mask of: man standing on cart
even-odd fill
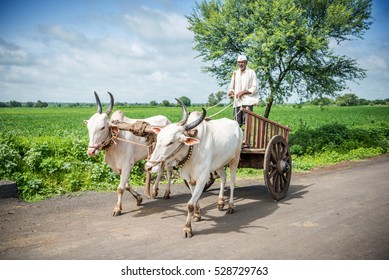
[[[234,108],[233,113],[234,118],[239,124],[241,126],[245,124],[245,115],[241,109],[242,107],[248,110],[253,111],[253,106],[258,104],[259,101],[257,77],[255,72],[247,66],[247,57],[244,55],[239,55],[237,59],[237,63],[239,68],[237,71],[234,71],[230,84],[228,96],[230,98],[234,98],[233,105]]]

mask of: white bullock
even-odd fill
[[[155,149],[147,163],[145,168],[154,172],[161,170],[163,166],[181,166],[180,174],[183,179],[189,182],[192,196],[187,205],[188,211],[187,219],[183,229],[183,234],[185,238],[193,236],[191,224],[191,220],[198,221],[201,219],[200,212],[199,200],[210,173],[216,171],[221,178],[221,182],[220,191],[218,199],[218,207],[221,211],[224,206],[224,199],[223,195],[227,177],[224,166],[229,165],[230,171],[230,195],[227,213],[231,215],[234,211],[233,199],[236,174],[240,156],[242,141],[242,131],[237,122],[226,118],[208,121],[203,121],[207,112],[202,108],[202,114],[195,112],[191,113],[188,120],[188,112],[181,100],[177,100],[181,105],[183,109],[183,118],[179,123],[171,124],[161,129],[157,127],[153,128],[157,135],[157,141]],[[189,124],[185,124],[187,120]]]
[[[141,195],[130,187],[128,180],[131,170],[135,164],[139,161],[147,158],[148,154],[148,150],[145,137],[137,136],[128,131],[119,130],[118,138],[124,139],[126,141],[120,140],[113,141],[112,136],[113,130],[117,128],[113,121],[117,120],[132,124],[138,120],[126,118],[122,111],[116,111],[110,120],[109,116],[113,110],[114,100],[112,94],[108,92],[110,99],[110,106],[106,112],[102,114],[102,107],[98,95],[94,91],[97,105],[97,112],[90,119],[84,122],[88,126],[89,138],[89,144],[87,154],[90,156],[96,156],[100,150],[105,150],[105,161],[116,174],[120,175],[120,182],[117,190],[118,198],[116,205],[114,209],[113,216],[117,216],[121,214],[122,208],[122,197],[125,189],[131,193],[137,201],[137,205],[140,205],[142,201]],[[171,123],[166,117],[160,115],[141,120],[154,126],[163,127]],[[160,170],[153,186],[153,191],[152,195],[153,199],[157,195],[158,185],[163,170]],[[171,173],[169,168],[167,171],[168,186],[166,190],[164,198],[169,198]],[[148,199],[150,196],[150,189],[146,188],[145,192]]]

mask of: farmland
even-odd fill
[[[86,155],[88,140],[87,130],[83,122],[96,112],[95,107],[50,107],[46,108],[0,108],[0,179],[17,180],[20,198],[30,201],[40,200],[54,195],[85,190],[115,190],[119,179],[103,161],[103,152],[92,158]],[[389,145],[389,106],[326,107],[308,106],[297,107],[291,106],[273,106],[270,118],[293,129],[290,138],[291,152],[293,156],[294,171],[301,171],[346,160],[363,158],[380,154],[387,153]],[[181,107],[114,107],[125,112],[126,116],[133,118],[143,118],[159,114],[167,116],[173,123],[181,118]],[[132,185],[142,185],[144,176],[142,163],[134,168],[131,180]],[[258,175],[258,170],[239,170],[238,176]],[[229,108],[213,118],[231,117],[233,109]],[[216,107],[208,111],[208,116],[217,113],[222,107]],[[255,112],[261,115],[264,111],[264,107],[255,107]],[[191,107],[190,111],[200,109]]]

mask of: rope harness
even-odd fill
[[[110,127],[110,132],[109,137],[100,145],[104,146],[100,149],[104,150],[108,150],[114,143],[116,146],[116,140],[117,140],[145,147],[148,148],[148,157],[150,156],[154,149],[156,141],[156,135],[153,133],[145,131],[151,125],[146,122],[142,121],[138,121],[133,124],[126,123],[116,120],[111,122],[116,125]],[[125,139],[118,137],[121,130],[130,131],[135,135],[139,137],[146,137],[146,143],[141,143]]]

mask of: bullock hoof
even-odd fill
[[[119,216],[121,215],[121,210],[116,210],[115,208],[112,216],[114,217]]]
[[[136,198],[137,206],[140,206],[143,200],[141,196],[139,196]]]
[[[192,238],[193,236],[192,229],[190,228],[185,227],[183,230],[183,237],[186,238]]]
[[[156,190],[152,192],[152,198],[155,199],[158,195],[158,190]]]
[[[234,205],[232,205],[230,204],[228,208],[226,213],[229,214],[233,214],[234,212]]]
[[[164,195],[163,199],[170,199],[170,191],[166,191]]]
[[[194,216],[193,220],[194,222],[198,222],[201,221],[201,216]]]

